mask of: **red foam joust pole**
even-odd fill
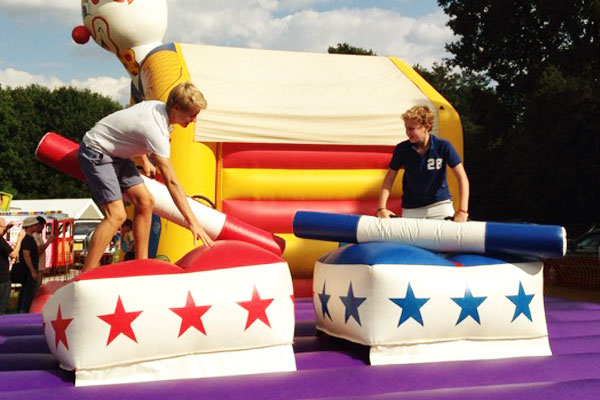
[[[285,240],[261,229],[206,206],[188,197],[188,202],[194,213],[209,235],[214,240],[238,240],[251,243],[277,254],[281,255],[285,246]],[[79,148],[78,144],[53,132],[48,132],[41,140],[35,152],[36,157],[39,161],[60,171],[74,178],[86,182],[78,162],[77,153]],[[161,217],[185,227],[187,225],[183,217],[174,204],[165,186],[157,181],[143,177],[146,185],[155,198],[155,205],[154,212]]]

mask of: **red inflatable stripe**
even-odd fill
[[[387,169],[392,156],[393,146],[361,146],[339,145],[306,145],[223,143],[222,154],[223,168],[254,168],[277,169]]]
[[[309,298],[313,297],[313,279],[294,279],[293,282],[294,298]]]
[[[346,214],[376,215],[378,202],[375,198],[368,200],[340,200],[290,201],[278,200],[274,201],[260,200],[225,200],[222,204],[224,213],[234,216],[247,223],[269,232],[284,233],[293,233],[292,222],[295,214],[298,210],[328,212]],[[388,207],[400,214],[401,210],[401,199],[391,199],[388,203]]]

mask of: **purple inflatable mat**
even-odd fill
[[[403,365],[368,366],[368,348],[317,334],[314,324],[314,313],[311,299],[296,299],[297,324],[294,347],[298,371],[292,372],[116,385],[75,388],[73,374],[59,369],[57,363],[49,353],[42,332],[41,316],[33,314],[0,316],[0,399],[40,398],[45,400],[92,399],[104,400],[115,399],[259,399],[263,400],[308,399],[489,399],[597,399],[600,392],[600,304],[573,302],[556,298],[545,298],[545,306],[553,356]]]

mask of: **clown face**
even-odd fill
[[[157,45],[161,43],[167,28],[167,9],[166,0],[82,0],[82,13],[84,24],[93,38],[100,46],[122,58],[125,54],[138,47],[147,47],[151,45]]]

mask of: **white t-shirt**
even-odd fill
[[[87,146],[114,157],[126,159],[145,154],[152,153],[166,158],[170,157],[170,133],[166,105],[159,101],[145,101],[108,115],[96,123],[94,127],[87,132],[83,140]]]

